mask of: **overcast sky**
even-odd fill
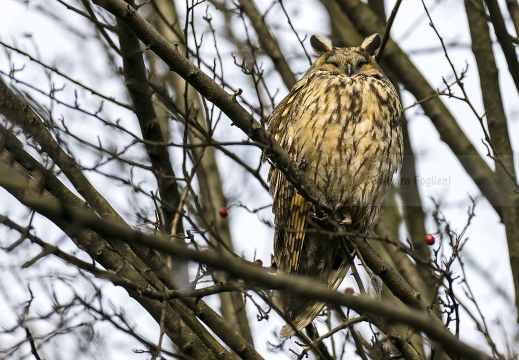
[[[102,49],[88,38],[79,35],[86,22],[54,1],[30,1],[28,5],[21,1],[2,0],[0,7],[0,41],[18,47],[92,86],[102,83],[103,92],[126,100],[118,79],[107,79]],[[424,209],[429,215],[428,232],[436,231],[430,215],[434,207],[432,199],[443,202],[442,208],[453,229],[462,230],[467,220],[467,207],[470,203],[469,196],[478,197],[479,191],[467,176],[450,150],[440,139],[434,127],[418,106],[405,111],[410,123],[410,137],[417,160],[417,172]],[[392,37],[411,57],[433,87],[444,89],[442,78],[452,79],[452,71],[440,47],[440,42],[430,25],[420,1],[404,0],[392,31]],[[465,249],[468,268],[481,267],[506,294],[513,299],[513,285],[509,266],[504,229],[494,211],[484,198],[476,206],[476,216],[466,234],[469,239]],[[427,1],[436,27],[447,44],[456,44],[448,53],[458,72],[468,67],[465,84],[470,98],[479,113],[483,113],[476,66],[470,51],[470,38],[462,0]],[[273,219],[269,208],[254,215],[236,206],[230,209],[230,219],[237,253],[251,260],[255,255],[268,264],[272,250],[272,232],[260,219]],[[516,314],[512,305],[503,300],[478,272],[470,271],[468,280],[481,304],[489,326],[493,329],[501,350],[504,342],[503,332],[513,342],[512,334],[516,333]],[[30,257],[21,251],[19,259],[0,250],[0,271],[7,273],[0,287],[0,302],[15,303],[27,297],[27,290],[20,283],[31,277],[44,275],[65,267],[58,261],[47,259],[25,271],[8,271],[7,266],[18,266]],[[330,25],[324,8],[316,1],[284,0],[295,29],[301,38],[314,34],[329,35]],[[252,208],[270,203],[270,196],[249,178],[250,189],[242,186],[243,178],[234,176],[237,166],[219,153],[220,167],[226,193],[233,203],[242,203]],[[301,48],[282,13],[276,7],[265,19],[275,30],[275,34],[287,55],[293,55],[292,69],[300,75],[309,67]],[[514,150],[518,152],[519,114],[517,92],[506,71],[507,66],[497,45],[496,57],[501,70],[500,78]],[[104,284],[103,289],[113,303],[132,314],[131,321],[139,324],[139,330],[152,340],[157,338],[158,328],[148,316],[140,312],[137,304],[128,301],[123,290]],[[443,99],[480,153],[485,154],[486,150],[481,140],[483,136],[479,123],[465,102]],[[0,71],[9,73],[11,60],[18,68],[27,67],[18,76],[44,89],[48,84],[45,73],[25,57],[11,53],[9,62],[4,47],[0,45]],[[270,321],[257,322],[251,305],[249,311],[257,346],[267,358],[289,358],[286,354],[268,355],[265,341],[277,342],[276,334],[282,323],[275,314]],[[128,218],[132,218],[130,203],[135,200],[108,183],[104,177],[88,174],[100,191]],[[8,194],[0,188],[0,211],[24,223],[28,222],[28,213]],[[109,346],[112,359],[145,359],[144,355],[133,354],[132,346]],[[221,139],[244,139],[244,135],[224,121],[215,135]],[[461,332],[461,338],[476,346],[482,341],[482,336],[474,331],[472,322],[461,322],[468,325]],[[73,247],[53,226],[48,226],[46,235],[65,249],[73,252]],[[74,129],[94,138],[104,134],[86,122],[74,121]],[[220,41],[220,52],[226,60],[225,68],[235,72],[230,54],[236,50],[224,41]],[[280,101],[288,91],[277,76],[270,76],[272,89],[280,89],[275,100]],[[0,245],[5,246],[18,237],[0,226]],[[117,109],[129,130],[138,132],[138,127],[129,114]],[[211,42],[207,40],[202,50],[210,64],[215,54]],[[64,27],[37,9],[41,6],[68,25]],[[217,32],[222,31],[223,21],[218,12],[212,11]],[[402,99],[405,108],[416,101],[404,88]],[[14,312],[0,317],[0,326],[16,320]],[[202,30],[205,7],[200,7],[195,16]],[[271,1],[255,1],[263,11],[271,5]],[[57,106],[54,113],[69,116],[70,112],[62,107]],[[257,163],[259,153],[252,150],[247,155]],[[244,81],[243,89],[250,89],[244,77],[237,77],[236,82]],[[254,102],[254,94],[245,92],[242,96]],[[0,334],[0,347],[10,341]],[[355,286],[353,281],[347,278],[342,286]],[[90,105],[87,94],[80,93],[85,104]],[[71,99],[72,85],[63,93]],[[264,69],[273,69],[272,63],[264,62]],[[127,336],[116,339],[126,345]],[[112,335],[107,325],[100,330]],[[22,85],[15,85],[20,90],[31,91]],[[44,220],[37,218],[35,224],[44,224]],[[309,52],[310,46],[307,40],[304,45]],[[60,291],[67,293],[66,287],[60,286]],[[389,1],[388,13],[394,1]],[[43,99],[34,93],[35,100]],[[106,107],[105,114],[114,108]],[[8,81],[5,75],[0,75],[4,81]],[[240,29],[241,23],[232,24]],[[86,157],[85,163],[94,160]],[[13,287],[8,282],[19,283]],[[42,310],[49,305],[41,304]],[[115,142],[119,139],[105,139]]]

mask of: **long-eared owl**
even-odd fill
[[[401,104],[396,91],[373,58],[379,50],[381,39],[377,33],[364,40],[360,47],[335,48],[320,37],[312,36],[310,42],[315,52],[320,56],[274,110],[268,122],[268,129],[309,178],[313,180],[349,230],[363,232],[374,222],[393,176],[400,168],[402,161]],[[349,269],[349,257],[343,246],[344,239],[330,234],[334,229],[321,219],[279,170],[273,167],[269,173],[270,191],[273,197],[273,211],[275,216],[274,259],[278,271],[292,275],[302,275],[316,278],[332,289],[337,289]],[[273,296],[293,325],[284,325],[280,335],[286,337],[303,328],[313,320],[323,308],[323,303],[286,293],[281,290]]]

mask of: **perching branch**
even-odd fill
[[[181,76],[203,96],[209,101],[213,103],[229,117],[235,126],[239,128],[248,136],[259,144],[263,145],[265,154],[276,166],[284,172],[288,180],[292,182],[305,198],[328,212],[333,212],[333,208],[327,203],[323,195],[317,188],[314,183],[305,177],[303,172],[297,168],[297,164],[292,159],[285,150],[280,147],[258,122],[254,119],[252,115],[237,102],[233,95],[226,92],[208,76],[186,58],[171,44],[165,39],[140,16],[137,11],[121,0],[93,0],[94,3],[104,8],[123,22],[145,44],[146,48],[158,55],[170,68]]]
[[[179,260],[203,263],[215,268],[221,269],[245,281],[262,284],[273,289],[284,289],[299,295],[324,301],[337,306],[346,306],[360,312],[373,313],[382,316],[392,322],[398,322],[410,325],[424,332],[432,339],[441,342],[446,348],[467,359],[473,359],[490,360],[490,357],[463,343],[442,326],[431,321],[431,317],[419,312],[373,300],[369,298],[352,296],[333,291],[314,279],[301,277],[296,278],[283,274],[272,275],[267,271],[243,263],[222,253],[215,254],[193,250],[176,243],[172,243],[162,236],[145,234],[128,228],[119,221],[108,218],[101,218],[92,211],[80,211],[52,199],[44,199],[37,193],[29,190],[5,174],[0,174],[0,186],[12,193],[17,193],[19,200],[26,205],[52,220],[67,218],[78,227],[87,227],[106,237],[120,239],[130,243],[135,243],[150,247],[171,255]]]

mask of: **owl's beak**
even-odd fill
[[[346,72],[348,76],[351,76],[352,72],[352,65],[348,63],[347,65]]]

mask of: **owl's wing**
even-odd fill
[[[301,252],[305,236],[306,219],[308,215],[309,205],[298,193],[296,189],[283,175],[280,171],[272,166],[269,173],[270,191],[274,199],[273,210],[275,215],[274,256],[278,269],[288,273],[297,272]],[[268,121],[268,129],[283,148],[297,161],[298,151],[296,143],[287,130],[297,109],[293,108],[296,99],[307,82],[307,78],[303,77],[280,103],[273,112]]]
[[[294,186],[285,180],[281,172],[277,171],[274,175],[277,181],[276,185],[277,196],[273,205],[276,216],[274,241],[275,257],[278,269],[286,273],[313,277],[335,290],[339,287],[350,266],[349,259],[341,250],[341,240],[336,237],[329,237],[315,231],[319,229],[331,232],[335,229],[330,227],[311,217],[309,205],[297,192]],[[280,336],[287,337],[304,328],[316,317],[323,308],[326,303],[279,291],[274,294],[274,300],[282,309],[292,324],[283,326]]]
[[[301,253],[306,235],[306,220],[309,213],[309,204],[297,192],[294,186],[286,180],[282,174],[277,170],[273,173],[274,181],[275,188],[276,195],[273,206],[273,210],[275,214],[274,255],[277,268],[286,273],[297,273],[299,268],[299,264]]]
[[[281,143],[278,137],[283,131],[287,127],[287,122],[291,120],[290,116],[293,111],[292,106],[294,103],[294,99],[300,94],[300,90],[307,84],[308,79],[306,77],[302,77],[293,87],[289,93],[276,107],[267,121],[268,129],[275,137]],[[288,152],[290,150],[285,148]]]

